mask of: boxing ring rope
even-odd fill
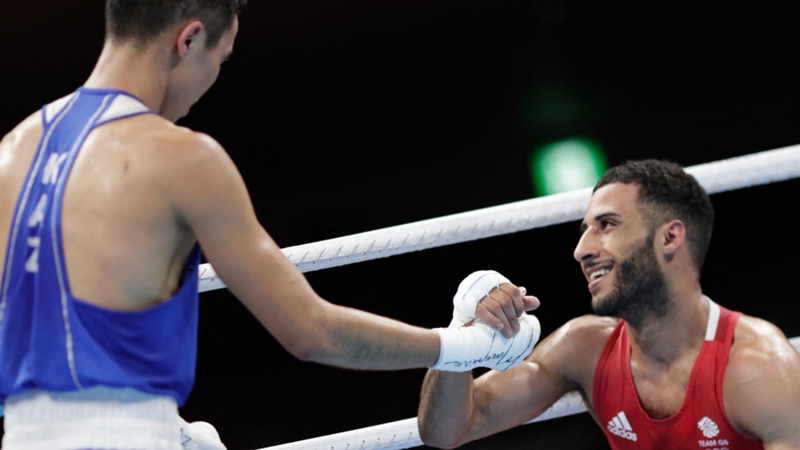
[[[569,192],[521,201],[352,235],[283,249],[283,253],[303,273],[443,246],[548,226],[581,219],[586,212],[591,194],[591,187]],[[787,147],[708,163],[686,168],[710,194],[781,181],[800,177],[800,145]],[[200,266],[200,292],[219,289],[226,287],[209,263]]]
[[[259,450],[370,450],[374,449],[389,450],[400,450],[424,445],[419,436],[416,417],[366,428],[270,447]],[[570,392],[564,396],[556,403],[541,415],[526,423],[533,423],[581,413],[587,411],[580,395],[576,392]]]
[[[352,235],[283,249],[283,254],[303,272],[308,272],[442,246],[522,231],[582,219],[587,209],[592,189],[588,188],[564,193],[506,204]],[[796,145],[694,166],[686,168],[710,194],[776,182],[800,177],[800,145]],[[266,448],[260,450],[399,450],[423,445],[419,437],[416,417],[380,425]],[[570,392],[528,424],[585,412],[586,408],[578,392]],[[200,292],[226,287],[210,264],[202,264],[200,272]],[[789,339],[793,346],[800,351],[800,337]]]

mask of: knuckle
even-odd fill
[[[493,302],[488,305],[487,304],[487,309],[494,313],[498,313],[503,311],[503,309],[500,304],[496,303],[497,302]]]
[[[497,295],[497,297],[492,297],[496,298],[498,302],[503,303],[509,303],[507,302],[514,300],[511,296],[504,292],[500,291]]]

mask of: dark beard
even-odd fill
[[[652,244],[654,240],[649,236],[644,245],[637,249],[633,254],[618,265],[614,290],[598,302],[593,302],[593,309],[596,314],[602,316],[612,316],[622,318],[635,327],[640,326],[645,318],[649,315],[659,318],[666,315],[669,301],[668,292],[663,274],[658,264]]]

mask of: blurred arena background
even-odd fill
[[[603,148],[609,164],[651,157],[692,165],[799,143],[800,84],[794,64],[800,49],[796,34],[797,2],[724,3],[720,2],[617,2],[609,4],[579,0],[477,1],[249,0],[232,61],[226,63],[218,82],[181,124],[212,135],[225,146],[243,174],[262,224],[283,247],[529,198],[535,194],[529,160],[534,149],[569,138],[586,138]],[[201,295],[200,347],[195,390],[182,411],[186,419],[213,422],[229,449],[254,449],[415,416],[424,370],[387,373],[346,371],[296,361],[273,340],[226,290]],[[326,299],[430,328],[449,323],[452,296],[459,281],[474,269],[494,268],[542,298],[538,314],[546,335],[572,317],[591,312],[585,282],[571,255],[578,238],[577,222],[308,274],[311,284]],[[797,277],[799,245],[795,218],[800,180],[712,195],[718,218],[703,276],[704,292],[724,306],[770,320],[791,337],[800,335]],[[42,105],[74,90],[89,74],[103,44],[103,0],[15,2],[0,3],[0,132],[4,133]],[[586,414],[514,429],[463,448],[608,449],[599,427]]]

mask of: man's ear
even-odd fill
[[[186,23],[180,28],[176,42],[177,46],[176,50],[179,58],[185,58],[191,50],[197,47],[206,40],[201,38],[204,34],[204,25],[198,20],[193,20]]]
[[[666,223],[661,228],[662,246],[661,250],[663,253],[666,260],[670,261],[681,247],[685,244],[686,234],[686,229],[684,223],[681,221],[676,219]]]

